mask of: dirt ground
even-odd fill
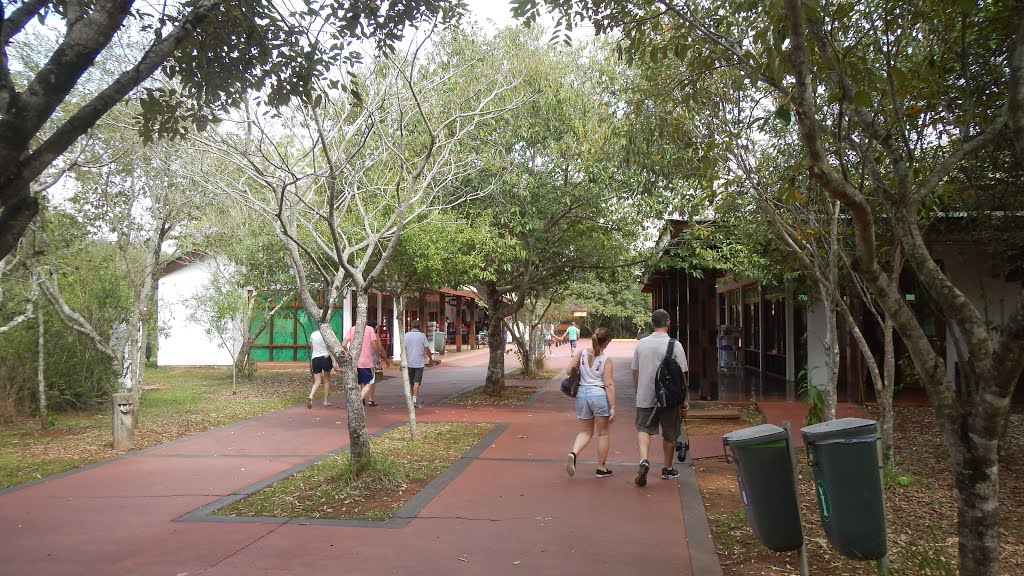
[[[937,430],[931,409],[927,407],[898,407],[896,417],[897,471],[910,482],[905,486],[894,484],[886,490],[886,516],[891,567],[893,576],[943,576],[957,574],[956,510],[947,453]],[[737,487],[735,466],[718,457],[694,463],[724,573],[729,576],[799,575],[797,553],[773,553],[758,544],[747,523]],[[1001,575],[1024,576],[1024,410],[1017,409],[1011,418],[1003,447],[1000,469],[1000,521],[1002,558]],[[805,453],[802,449],[798,451],[801,474],[799,483],[800,499],[811,575],[857,576],[875,573],[874,563],[848,560],[831,549],[822,529]]]

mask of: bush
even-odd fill
[[[40,301],[44,319],[45,361],[44,376],[47,393],[47,408],[54,411],[77,410],[91,411],[105,406],[115,385],[117,375],[108,358],[99,352],[89,338],[66,327],[45,301]],[[59,284],[67,304],[82,316],[108,340],[112,327],[122,322],[129,308],[130,296],[120,272],[122,267],[115,247],[105,242],[87,241],[74,247],[66,246],[68,262],[54,266],[60,270]],[[32,318],[0,336],[0,418],[12,418],[38,408],[38,322]],[[24,291],[24,279],[7,278],[4,287],[12,292]],[[9,318],[7,311],[0,318]]]

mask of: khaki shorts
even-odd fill
[[[636,408],[636,427],[638,431],[657,436],[660,427],[663,439],[670,442],[676,442],[681,433],[682,419],[679,406],[658,408]]]

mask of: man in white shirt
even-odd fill
[[[314,381],[306,403],[308,409],[312,409],[313,399],[315,394],[322,381],[324,386],[324,406],[330,406],[328,399],[330,384],[330,373],[333,368],[333,363],[331,355],[322,334],[318,329],[314,329],[309,337],[310,351],[310,371],[313,376]]]
[[[419,320],[415,320],[411,322],[411,329],[404,335],[404,345],[407,363],[407,368],[414,406],[419,408],[418,393],[422,379],[425,364],[424,359],[424,353],[433,364],[432,350],[424,334],[419,331],[420,324]]]
[[[670,338],[668,332],[670,317],[667,311],[659,309],[652,313],[652,334],[638,341],[632,361],[632,377],[636,392],[636,426],[638,433],[638,444],[641,460],[634,481],[637,486],[645,486],[650,464],[648,460],[650,437],[658,434],[660,426],[663,441],[664,467],[661,473],[661,479],[677,478],[679,472],[672,466],[676,442],[681,432],[682,418],[688,411],[688,398],[679,406],[657,407],[655,395],[655,377],[669,347]],[[686,357],[681,344],[676,340],[673,350],[673,357],[684,373],[688,370]]]

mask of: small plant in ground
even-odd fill
[[[810,373],[813,369],[805,367],[798,375],[797,379],[800,384],[798,390],[797,395],[800,400],[808,405],[808,412],[804,420],[804,425],[807,426],[820,423],[825,420],[825,401],[823,393],[818,387],[814,386],[810,383]]]
[[[744,533],[749,531],[744,508],[738,508],[724,514],[715,515],[712,519],[715,533],[721,536],[721,547],[730,550],[739,548],[744,539]]]
[[[949,538],[943,536],[941,532],[934,526],[928,526],[924,531],[905,541],[897,559],[893,563],[892,576],[954,576],[958,574],[955,540],[951,542]],[[950,529],[943,531],[949,533]]]
[[[884,486],[887,491],[899,488],[911,486],[912,481],[912,477],[908,474],[902,472],[895,468],[889,468],[884,471]]]
[[[505,376],[506,380],[546,380],[552,378],[562,370],[558,368],[548,368],[525,371],[521,368],[508,372]]]
[[[404,484],[400,464],[393,455],[387,454],[371,453],[371,456],[360,463],[354,463],[351,459],[345,458],[341,460],[342,466],[335,472],[326,476],[325,481],[330,485],[356,487],[363,484],[367,487],[386,489],[396,489]]]

